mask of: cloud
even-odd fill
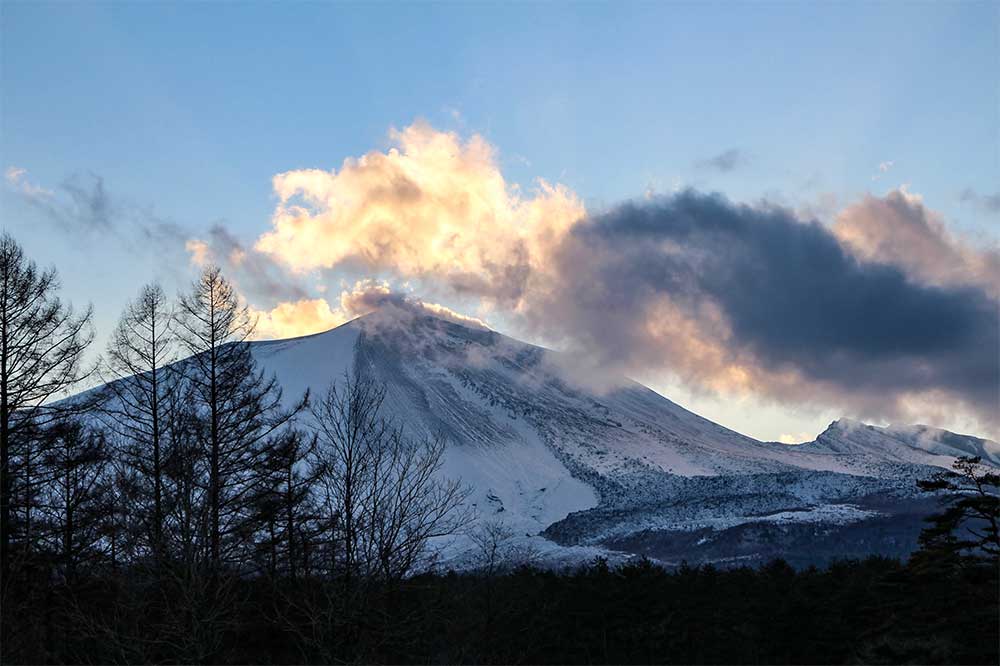
[[[781,434],[778,440],[780,443],[793,445],[812,441],[815,437],[813,434],[804,431],[796,434]]]
[[[53,197],[54,193],[50,190],[44,188],[28,181],[27,176],[27,170],[23,168],[9,165],[5,171],[5,179],[9,186],[15,191],[28,198],[46,198]]]
[[[872,181],[876,181],[878,180],[892,169],[894,165],[894,161],[883,161],[878,165],[876,174],[872,176]]]
[[[1000,192],[989,194],[981,194],[970,188],[966,188],[960,193],[959,198],[962,203],[967,203],[984,212],[994,214],[1000,213]]]
[[[185,248],[189,253],[192,264],[201,267],[205,267],[211,265],[214,261],[211,249],[208,243],[199,239],[190,239],[185,242]]]
[[[893,264],[903,269],[909,276],[926,284],[942,286],[975,286],[983,289],[1000,299],[1000,252],[995,248],[981,248],[950,233],[942,216],[926,207],[921,197],[902,187],[879,197],[868,195],[840,212],[833,227],[833,233],[861,259]]]
[[[552,257],[567,279],[521,310],[531,326],[598,359],[601,366],[636,372],[668,371],[691,383],[722,392],[766,394],[783,401],[843,405],[864,416],[912,416],[907,406],[932,393],[993,423],[998,396],[998,301],[981,286],[934,285],[915,282],[897,265],[858,258],[823,225],[804,222],[782,208],[734,205],[720,196],[690,192],[641,204],[628,203],[574,227]]]
[[[352,288],[343,290],[339,299],[339,307],[332,309],[326,299],[320,298],[281,302],[271,310],[261,310],[251,307],[250,311],[257,321],[254,337],[258,339],[281,339],[312,334],[331,329],[353,319],[378,311],[384,316],[369,323],[376,328],[386,317],[397,319],[401,316],[429,315],[468,326],[487,329],[486,323],[479,319],[461,314],[443,305],[424,301],[413,296],[392,290],[388,282],[366,279],[357,281]]]
[[[566,188],[539,181],[528,195],[504,180],[493,148],[476,134],[466,140],[419,123],[391,134],[394,148],[345,161],[339,171],[304,170],[281,173],[272,182],[279,201],[269,230],[253,246],[296,275],[323,268],[419,283],[424,290],[452,297],[477,299],[485,310],[499,313],[519,333],[576,353],[575,377],[601,385],[620,372],[640,379],[673,376],[695,389],[727,395],[758,395],[785,403],[840,408],[860,418],[923,419],[932,405],[995,427],[999,380],[996,251],[981,249],[949,234],[941,218],[905,189],[865,198],[844,210],[830,228],[767,202],[751,207],[691,190],[622,204],[598,215],[587,215],[578,197]],[[369,283],[363,288],[340,295],[344,314],[368,307],[396,307],[398,296],[387,283]]]
[[[67,231],[109,231],[113,226],[113,221],[119,212],[105,188],[104,179],[96,174],[75,174],[67,178],[54,190],[43,187],[28,180],[25,168],[10,166],[5,171],[5,179],[9,187],[28,204],[41,212],[52,222]]]
[[[748,157],[744,152],[737,148],[731,148],[713,157],[699,161],[695,164],[700,168],[713,169],[726,173],[733,171],[739,167],[746,165],[749,161]]]
[[[291,276],[269,256],[244,246],[239,239],[222,224],[214,224],[203,238],[190,238],[184,243],[191,260],[196,266],[217,265],[238,286],[243,295],[255,300],[277,301],[286,302],[307,299],[308,293],[297,277]]]
[[[90,172],[71,174],[53,189],[31,182],[26,169],[9,165],[4,174],[7,185],[24,203],[40,212],[45,220],[64,232],[100,241],[113,240],[131,252],[150,251],[160,268],[173,271],[184,255],[185,243],[191,233],[181,225],[157,214],[152,207],[137,205],[113,196],[102,176]]]
[[[316,299],[304,299],[293,302],[282,302],[272,309],[264,311],[251,308],[250,312],[256,319],[255,337],[259,339],[282,339],[303,336],[331,329],[347,321],[348,317],[343,312],[332,310],[326,299],[318,298]]]
[[[72,203],[67,218],[81,222],[88,227],[98,229],[109,229],[112,225],[112,220],[116,213],[111,199],[106,190],[103,178],[95,174],[81,175],[77,174],[65,180],[60,187],[68,196]]]
[[[352,268],[360,272],[390,271],[403,278],[426,278],[446,282],[454,292],[483,295],[511,305],[517,301],[531,275],[543,268],[532,262],[545,257],[551,244],[585,214],[579,199],[564,187],[539,180],[527,195],[503,179],[492,147],[478,134],[463,142],[455,133],[437,131],[422,122],[390,134],[395,146],[387,152],[371,152],[361,158],[346,160],[339,171],[301,170],[278,174],[272,181],[279,203],[272,219],[273,229],[259,238],[255,247],[299,274],[319,268]]]
[[[478,318],[465,315],[441,304],[425,301],[412,295],[394,291],[389,282],[366,279],[356,282],[353,288],[342,292],[340,298],[341,310],[353,317],[360,316],[373,312],[391,310],[413,314],[428,315],[467,326],[488,329],[486,322]]]

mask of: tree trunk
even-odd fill
[[[286,527],[287,539],[287,554],[289,565],[289,574],[291,579],[295,581],[296,575],[296,560],[294,530],[294,487],[293,483],[294,479],[292,465],[290,464],[287,469]]]

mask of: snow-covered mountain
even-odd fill
[[[443,434],[449,441],[443,473],[468,483],[479,520],[503,522],[526,545],[550,558],[567,560],[603,554],[622,558],[642,553],[666,561],[743,561],[781,555],[800,562],[822,560],[823,542],[832,544],[832,555],[904,554],[913,544],[929,500],[916,493],[915,480],[951,465],[957,455],[976,455],[1000,465],[1000,447],[994,442],[921,426],[878,428],[847,420],[836,421],[812,442],[795,445],[758,441],[699,417],[651,390],[624,378],[601,382],[619,387],[599,393],[573,382],[572,359],[477,326],[392,307],[323,333],[289,340],[250,343],[257,361],[276,376],[290,401],[308,388],[317,393],[355,369],[385,383],[388,408],[412,436]],[[455,563],[461,563],[471,544],[466,536],[441,544]]]
[[[469,483],[480,520],[501,521],[537,548],[552,555],[645,554],[669,560],[726,560],[782,554],[792,559],[811,560],[809,543],[782,547],[784,532],[814,532],[838,545],[834,554],[905,553],[912,545],[930,501],[916,493],[915,480],[949,466],[959,455],[976,455],[1000,465],[1000,447],[994,442],[921,426],[878,428],[842,418],[811,442],[795,445],[756,441],[696,415],[651,390],[624,378],[601,382],[619,387],[599,393],[573,382],[572,359],[476,326],[398,309],[369,315],[324,333],[290,340],[252,343],[257,361],[278,377],[288,397],[309,389],[319,391],[354,368],[387,384],[389,410],[415,436],[443,433],[449,440],[445,473]],[[750,528],[771,533],[769,545],[746,553],[746,538],[732,538]],[[449,550],[461,553],[461,538]],[[710,545],[730,542],[728,551]],[[852,541],[844,532],[862,534]]]

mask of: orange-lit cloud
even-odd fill
[[[1000,295],[1000,251],[995,247],[979,247],[951,233],[941,215],[925,206],[921,197],[904,187],[891,191],[884,197],[866,196],[860,201],[846,208],[837,216],[833,231],[859,258],[898,265],[916,278],[930,284],[951,286],[972,285],[988,289],[995,297]]]
[[[257,319],[255,337],[259,339],[281,339],[302,336],[324,331],[335,327],[347,321],[348,317],[341,311],[333,311],[326,299],[305,299],[294,302],[282,302],[271,310],[263,311],[251,308],[251,315]]]
[[[212,259],[210,247],[206,242],[199,239],[188,239],[185,244],[185,248],[189,254],[191,263],[199,267],[203,268],[212,263]]]
[[[514,332],[576,353],[566,369],[571,380],[610,389],[621,373],[651,382],[667,376],[701,392],[838,408],[860,418],[920,418],[925,414],[954,422],[959,411],[976,424],[997,425],[988,407],[996,392],[989,373],[976,370],[995,357],[998,270],[997,253],[951,235],[942,219],[904,188],[880,197],[868,196],[840,212],[832,226],[807,222],[791,211],[765,202],[751,207],[689,190],[614,207],[602,215],[587,215],[579,197],[564,187],[539,181],[529,194],[507,182],[499,168],[495,150],[478,134],[466,139],[419,122],[389,135],[394,147],[344,161],[339,170],[296,170],[274,176],[273,187],[278,200],[269,230],[245,248],[222,229],[188,246],[194,260],[222,262],[245,284],[279,305],[261,312],[261,333],[278,337],[316,332],[376,309],[418,310],[481,326],[482,322],[400,292],[412,280],[431,293],[478,302],[481,311],[502,315]],[[328,301],[301,293],[301,285],[331,269],[361,279]],[[927,405],[945,405],[952,417],[928,412]]]
[[[507,183],[498,166],[494,149],[478,134],[464,141],[455,133],[438,131],[421,122],[391,133],[395,148],[344,161],[340,171],[300,170],[277,174],[272,181],[279,203],[272,220],[273,229],[259,238],[254,247],[299,273],[321,268],[348,267],[374,271],[387,271],[400,278],[430,278],[448,283],[453,289],[492,298],[516,306],[533,274],[544,269],[549,247],[586,213],[578,198],[566,188],[539,180],[530,195]]]
[[[366,279],[357,281],[350,289],[343,290],[339,297],[339,307],[333,309],[325,298],[305,299],[283,302],[268,310],[261,310],[251,307],[250,312],[257,322],[254,337],[258,339],[281,339],[313,334],[333,328],[353,319],[387,307],[412,313],[425,313],[469,326],[488,328],[485,322],[478,318],[466,316],[440,304],[428,302],[392,291],[388,282]]]
[[[54,196],[54,192],[36,184],[31,182],[27,178],[27,170],[23,168],[14,166],[8,166],[5,171],[5,180],[11,188],[23,195],[30,198],[49,198]]]

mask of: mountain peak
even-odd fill
[[[407,326],[446,323],[478,330],[491,330],[485,322],[477,318],[460,313],[442,305],[404,297],[396,294],[386,294],[371,303],[372,309],[347,323],[360,327]]]
[[[831,423],[814,441],[825,450],[837,453],[861,453],[917,462],[924,458],[925,464],[938,464],[945,467],[951,466],[948,460],[963,456],[981,457],[987,463],[1000,464],[1000,445],[990,440],[922,425],[906,425],[874,426],[849,418],[841,418]]]

